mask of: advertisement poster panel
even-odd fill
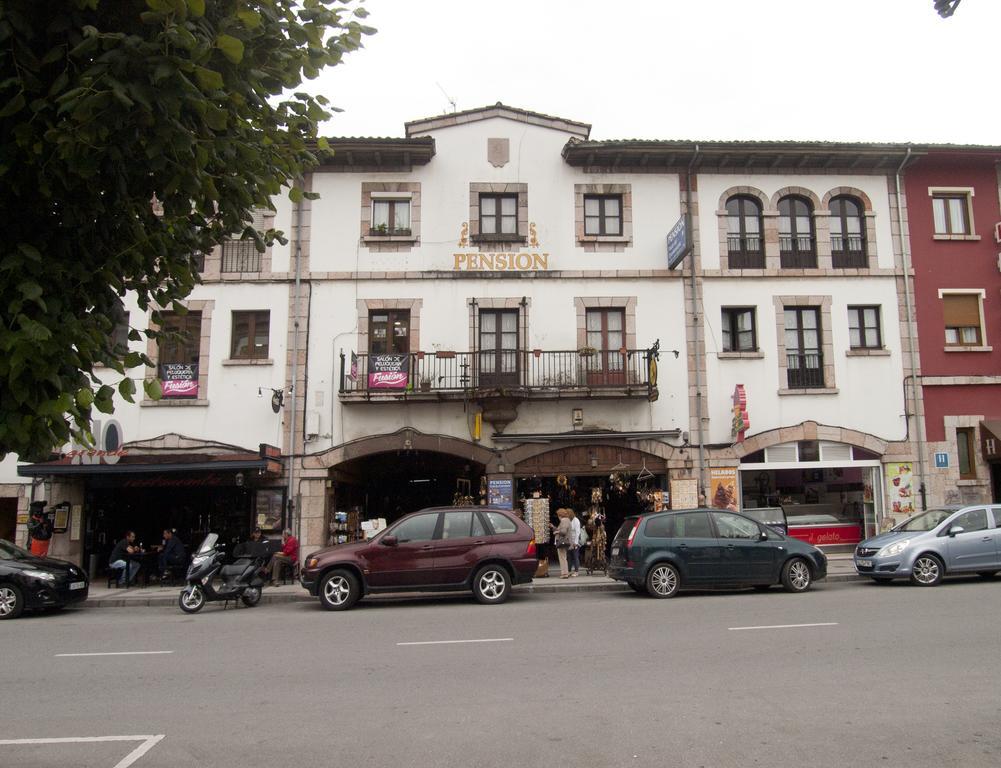
[[[513,509],[513,479],[509,478],[493,478],[488,480],[488,505],[491,506],[509,510]]]
[[[670,481],[670,503],[672,509],[686,509],[698,507],[698,482],[697,478],[675,478]]]
[[[409,354],[384,354],[370,356],[369,362],[368,385],[369,389],[407,389],[409,382]]]
[[[913,490],[913,467],[911,463],[886,463],[887,492],[890,506],[889,512],[897,522],[914,514],[915,510]]]
[[[171,363],[161,365],[161,386],[163,398],[198,398],[198,364],[191,364]]]
[[[709,497],[711,507],[721,509],[738,510],[737,479],[737,468],[732,467],[728,468],[710,468],[710,490]]]

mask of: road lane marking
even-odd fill
[[[757,626],[733,627],[728,628],[729,631],[757,630],[776,629],[817,627],[838,626],[838,622],[830,622],[828,623],[815,623],[799,624],[779,625]]]
[[[88,737],[64,737],[28,739],[16,739],[0,740],[0,746],[31,745],[116,742],[127,741],[138,741],[143,742],[113,766],[113,768],[128,768],[144,755],[165,737],[164,733],[159,735],[135,735]]]
[[[85,657],[108,656],[148,655],[155,655],[172,654],[174,651],[132,651],[128,652],[105,652],[83,653],[69,653],[55,654],[55,657]]]
[[[452,640],[432,641],[408,642],[397,643],[396,646],[418,646],[427,645],[450,644],[482,643],[505,642],[513,641],[513,638],[493,638],[491,639]]]

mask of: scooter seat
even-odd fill
[[[240,578],[248,568],[247,563],[243,562],[223,566],[220,571],[221,577],[226,581],[232,581]]]

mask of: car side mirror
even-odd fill
[[[948,534],[951,538],[952,537],[960,533],[966,532],[962,526],[954,525],[949,529]]]
[[[398,540],[396,536],[390,535],[386,535],[380,539],[380,544],[390,547],[394,547],[398,546]]]
[[[768,540],[768,536],[766,532],[764,531],[760,531],[759,534],[759,541],[764,541]]]

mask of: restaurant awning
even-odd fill
[[[219,471],[261,471],[269,475],[282,475],[282,460],[252,453],[192,454],[142,454],[126,452],[75,451],[57,460],[19,466],[17,470],[18,475],[28,477],[63,476],[99,476],[131,474],[193,473]]]

